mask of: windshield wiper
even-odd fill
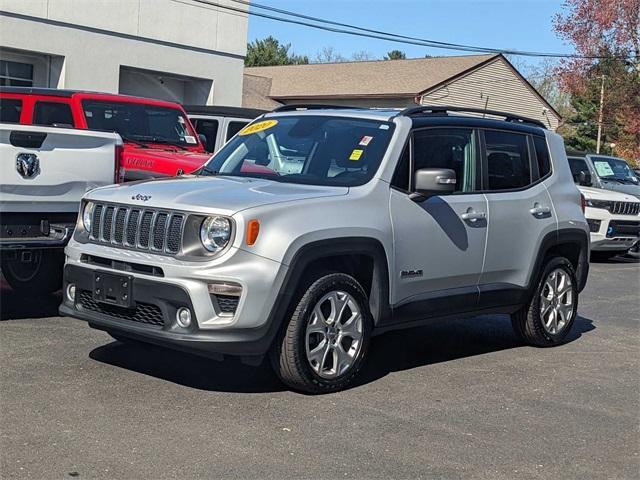
[[[159,137],[148,135],[133,135],[125,137],[133,142],[149,142],[154,143],[165,144],[175,146],[183,150],[187,150],[187,148],[177,143],[167,139],[163,137]]]
[[[614,177],[600,177],[604,180],[613,181],[615,181],[622,184],[626,184],[626,182],[622,179]]]
[[[149,146],[139,141],[134,139],[129,136],[123,135],[121,135],[121,137],[123,140],[123,141],[132,143],[142,148],[149,148]]]

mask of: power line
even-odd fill
[[[236,3],[292,17],[349,29],[327,27],[306,22],[228,6],[205,0],[192,0],[198,3],[203,3],[221,8],[282,22],[294,24],[332,32],[384,40],[399,43],[451,50],[466,51],[478,53],[488,53],[535,57],[583,59],[597,59],[610,58],[606,56],[569,54],[525,51],[508,49],[501,49],[437,41],[391,33],[362,27],[354,25],[302,14],[274,7],[257,4],[246,0],[230,0]],[[629,60],[632,56],[618,57]]]

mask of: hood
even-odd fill
[[[166,145],[160,146],[151,145],[147,147],[140,147],[129,144],[125,144],[122,156],[122,162],[121,166],[128,170],[147,170],[168,175],[175,175],[181,171],[186,173],[190,173],[199,168],[212,156],[207,153],[185,150]]]
[[[607,187],[605,189],[620,192],[634,196],[640,198],[640,185],[627,184],[623,184],[613,181],[606,181],[601,178],[600,180],[602,185]]]
[[[284,183],[270,180],[238,177],[208,177],[183,176],[157,180],[125,183],[96,189],[87,194],[86,198],[93,200],[126,204],[144,207],[230,215],[249,208],[264,205],[323,197],[346,195],[349,191],[348,187],[330,187]]]
[[[578,186],[580,192],[584,195],[586,199],[601,200],[624,202],[637,202],[639,201],[638,197],[620,192],[616,191],[600,189],[590,187]]]

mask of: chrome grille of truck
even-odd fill
[[[93,243],[106,244],[144,251],[149,251],[174,255],[179,252],[182,241],[182,232],[185,218],[185,214],[134,207],[100,204],[96,204],[93,214],[92,225],[89,239]]]
[[[613,206],[611,211],[613,214],[630,215],[638,215],[640,212],[640,202],[613,202]]]

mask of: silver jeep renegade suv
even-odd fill
[[[217,357],[235,354],[255,363],[267,355],[280,378],[292,388],[307,392],[324,392],[343,388],[352,383],[366,359],[371,336],[390,330],[485,313],[510,313],[516,335],[527,344],[547,347],[563,342],[575,321],[579,293],[584,288],[588,271],[589,231],[560,137],[533,120],[483,110],[494,119],[459,114],[451,107],[416,107],[401,111],[287,106],[259,118],[236,135],[195,175],[94,189],[84,198],[73,238],[66,249],[62,314],[79,318],[123,341],[138,340]]]

